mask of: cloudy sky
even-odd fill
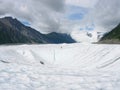
[[[55,31],[55,32],[70,33],[74,31],[80,31],[84,30],[88,31],[92,31],[92,30],[104,32],[109,31],[113,28],[120,23],[120,0],[0,0],[0,17],[9,16],[11,16],[19,19],[23,23],[32,27],[43,33],[47,32],[47,33]]]

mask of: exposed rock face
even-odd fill
[[[11,18],[13,17],[4,17],[6,18],[1,18],[0,21],[0,44],[24,44],[22,43],[26,44],[41,43],[45,44],[46,43],[73,43],[75,42],[71,37],[70,35],[57,33],[54,32],[49,34],[43,34],[30,27],[24,25],[19,21],[16,19]]]

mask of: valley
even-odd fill
[[[81,43],[79,44],[61,44],[57,45],[53,44],[43,45],[12,45],[7,46],[1,45],[0,48],[0,85],[0,89],[3,90],[34,90],[119,90],[120,86],[120,76],[119,78],[120,72],[120,67],[119,69],[120,63],[120,51],[119,53],[120,46],[118,45],[109,45],[91,44]]]

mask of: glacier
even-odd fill
[[[0,48],[0,90],[120,90],[120,67],[119,69],[120,63],[120,45],[96,44],[81,43],[77,43],[75,44],[57,44],[35,45],[1,45]]]

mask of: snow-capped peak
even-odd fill
[[[76,30],[75,32],[74,30],[71,34],[71,37],[77,41],[78,42],[89,42],[89,43],[93,42],[97,42],[98,38],[97,40],[97,32],[93,31],[86,31],[84,30],[80,31]]]

